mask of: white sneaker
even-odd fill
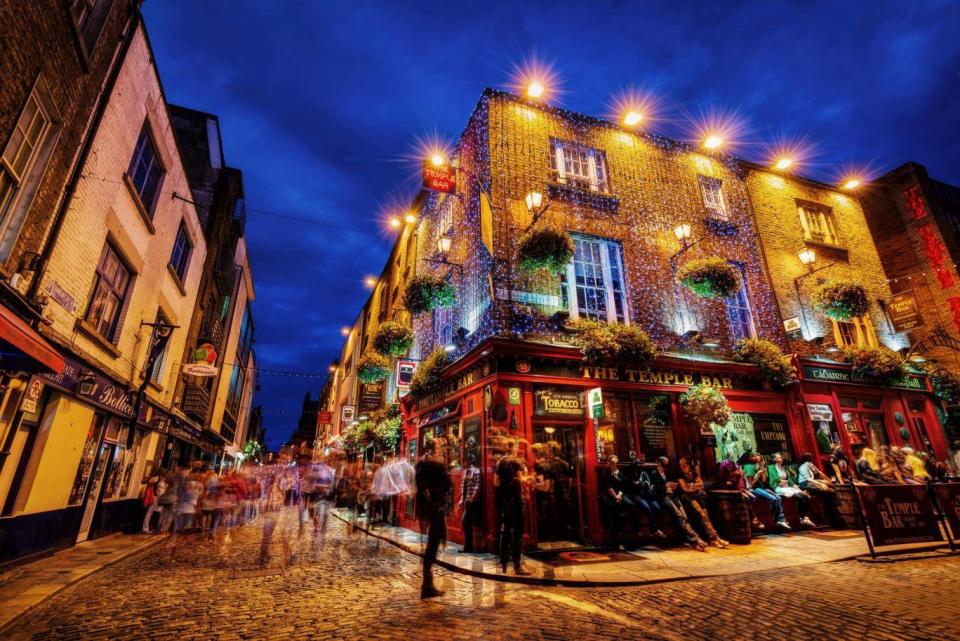
[[[801,523],[805,526],[812,528],[816,528],[818,526],[808,517],[804,517],[801,519]]]
[[[790,531],[792,529],[788,523],[784,520],[780,520],[782,521],[778,521],[776,525],[780,528],[784,530]]]

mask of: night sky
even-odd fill
[[[509,89],[515,68],[534,58],[551,64],[563,90],[552,102],[589,115],[613,114],[614,96],[631,88],[657,99],[652,131],[689,139],[704,116],[737,122],[735,153],[753,160],[766,160],[774,141],[804,141],[804,174],[832,182],[853,169],[874,177],[911,159],[926,165],[933,177],[960,185],[960,37],[960,3],[956,2],[669,2],[481,2],[343,2],[148,0],[143,8],[168,101],[220,115],[226,162],[244,171],[248,210],[247,236],[255,282],[255,348],[262,369],[314,373],[304,378],[263,373],[256,403],[264,406],[268,445],[277,449],[291,433],[305,391],[319,392],[329,362],[339,354],[341,326],[351,324],[368,294],[361,281],[366,273],[379,274],[392,241],[383,219],[410,201],[417,191],[418,141],[436,136],[453,143],[486,86]]]

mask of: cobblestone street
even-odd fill
[[[349,530],[341,521],[331,518],[325,535],[300,534],[292,512],[282,515],[269,545],[270,559],[259,564],[264,519],[234,531],[221,543],[193,536],[183,538],[175,549],[165,542],[81,580],[19,619],[0,636],[11,639],[236,639],[247,638],[380,639],[711,639],[715,638],[762,639],[777,635],[794,639],[960,639],[960,600],[960,560],[948,557],[891,563],[843,562],[726,577],[624,588],[569,589],[520,586],[437,571],[445,597],[424,603],[419,599],[419,559],[388,544]]]

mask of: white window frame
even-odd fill
[[[581,242],[588,242],[599,243],[602,247],[600,254],[603,277],[607,316],[604,322],[613,323],[618,322],[610,259],[610,246],[614,245],[619,253],[620,261],[620,282],[623,300],[623,324],[627,325],[631,324],[627,285],[625,277],[624,260],[622,244],[615,240],[580,234],[573,234],[574,243]],[[571,320],[578,320],[580,316],[577,293],[577,288],[575,267],[576,251],[574,257],[567,266],[565,280],[569,315]]]
[[[805,240],[813,242],[836,246],[841,245],[837,228],[836,219],[831,208],[809,203],[797,203],[798,213],[803,230]]]
[[[739,271],[741,278],[741,288],[733,295],[724,300],[725,311],[730,329],[731,335],[734,339],[745,338],[756,338],[756,326],[754,321],[752,305],[749,294],[749,290],[747,286],[747,280],[744,268],[742,264],[730,261],[730,265]],[[737,309],[745,310],[748,319],[747,336],[743,337],[733,336],[734,332],[733,320],[730,316],[731,304],[735,300]],[[740,305],[737,299],[742,295],[744,304]]]
[[[554,139],[550,139],[551,151],[549,164],[557,184],[571,184],[577,187],[600,193],[609,193],[608,170],[604,152],[598,149],[576,143]],[[573,173],[573,163],[566,160],[565,151],[572,155],[577,154],[577,162],[583,170],[579,173]]]
[[[855,317],[845,321],[831,320],[836,346],[843,348],[849,347],[856,348],[878,347],[879,344],[875,329],[869,316],[865,315],[860,317]]]
[[[717,219],[726,220],[729,218],[722,192],[722,180],[718,178],[698,174],[698,182],[700,189],[704,206],[709,216]]]

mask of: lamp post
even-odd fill
[[[174,329],[180,327],[162,321],[158,321],[153,323],[141,322],[141,327],[147,326],[151,328],[150,341],[144,366],[144,377],[135,393],[135,400],[132,414],[128,428],[127,441],[126,445],[128,450],[133,447],[139,414],[142,406],[146,388],[151,379],[151,373],[157,361],[163,353]]]
[[[670,263],[672,268],[677,258],[690,249],[704,241],[707,236],[703,236],[695,241],[690,242],[692,230],[689,223],[682,222],[675,226],[673,230],[674,234],[681,246],[679,250],[669,257]]]
[[[449,261],[449,253],[452,247],[452,238],[446,234],[441,234],[437,241],[437,247],[439,258],[423,258],[424,261],[436,264],[445,265],[458,269],[462,276],[463,270],[462,264]]]
[[[529,232],[540,218],[546,212],[552,202],[540,192],[536,191],[531,191],[526,194],[524,200],[527,210],[531,215],[531,221],[523,233]]]
[[[815,250],[809,247],[804,247],[797,254],[798,259],[801,264],[807,267],[807,273],[802,274],[794,279],[794,287],[804,327],[808,323],[805,314],[805,310],[800,289],[800,285],[801,281],[818,272],[832,267],[835,263],[831,262],[816,268],[813,266],[816,262],[817,258]]]

